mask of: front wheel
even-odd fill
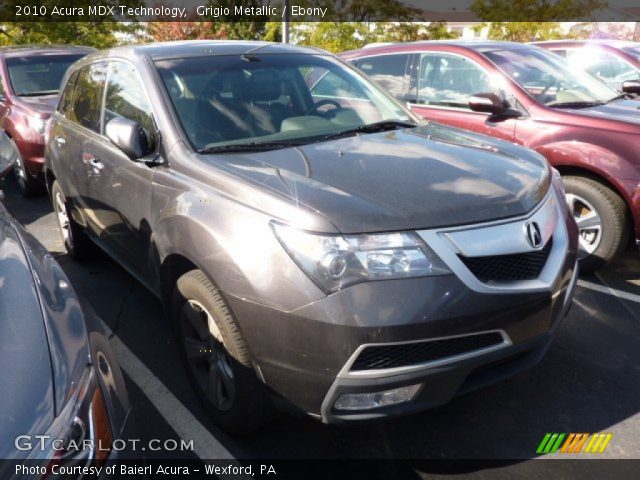
[[[14,174],[20,191],[23,196],[28,198],[37,196],[45,192],[44,184],[37,178],[32,175],[28,170],[20,153],[18,153],[14,165]],[[14,143],[14,148],[17,150]]]
[[[575,219],[579,229],[579,251],[580,271],[586,273],[592,273],[605,265],[615,257],[624,246],[628,237],[628,231],[626,219],[626,206],[623,199],[608,187],[597,181],[588,177],[572,176],[563,177],[566,190],[566,198],[569,209]]]
[[[216,424],[230,433],[246,433],[261,427],[271,418],[273,411],[272,403],[263,384],[259,381],[253,368],[250,353],[225,301],[201,270],[193,270],[179,277],[173,298],[173,320],[176,324],[180,351],[191,383]]]

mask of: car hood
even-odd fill
[[[266,152],[225,156],[223,164],[236,174],[279,189],[294,201],[321,213],[341,232],[349,233],[417,229],[475,223],[521,215],[531,210],[547,192],[549,183],[549,168],[544,158],[531,150],[485,136],[433,123],[422,127],[355,136],[297,147]]]
[[[3,208],[0,204],[0,366],[0,415],[0,438],[5,439],[0,444],[0,458],[15,458],[14,440],[18,435],[39,434],[46,432],[54,417],[54,387],[52,379],[52,368],[44,320],[33,276],[19,236],[11,224],[3,219]]]
[[[44,96],[30,97],[22,96],[24,97],[19,97],[22,102],[40,113],[49,116],[55,109],[57,105],[58,99],[58,95],[48,95]]]
[[[602,105],[581,109],[571,110],[575,113],[586,116],[609,119],[615,121],[621,121],[633,124],[640,125],[640,101],[636,100],[619,100]]]

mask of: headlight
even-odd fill
[[[561,195],[563,197],[566,195],[565,186],[561,175],[559,171],[556,169],[552,167],[552,183],[555,187],[557,191],[557,193]]]
[[[443,275],[451,273],[444,263],[421,239],[415,232],[390,233],[386,234],[338,235],[315,234],[273,223],[273,227],[277,237],[289,254],[303,271],[319,286],[326,292],[331,293],[353,284],[365,281]]]
[[[113,438],[110,426],[105,400],[97,377],[92,367],[88,367],[78,385],[72,401],[74,406],[69,415],[69,422],[62,436],[53,442],[53,456],[50,461],[50,467],[54,464],[63,465],[80,465],[92,460],[99,465],[104,463],[108,457],[112,446]]]

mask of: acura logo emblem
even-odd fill
[[[538,248],[542,246],[542,236],[540,228],[536,222],[528,222],[525,227],[526,231],[527,239],[530,245],[534,248]]]

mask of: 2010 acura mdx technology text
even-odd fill
[[[91,238],[159,296],[176,329],[189,377],[217,423],[231,431],[245,431],[264,423],[274,403],[297,408],[326,422],[361,420],[412,412],[446,402],[453,396],[512,374],[539,361],[571,301],[576,277],[577,227],[566,207],[561,179],[540,155],[516,145],[448,127],[425,124],[339,59],[315,49],[249,42],[182,42],[120,48],[91,55],[72,67],[52,121],[46,156],[46,178],[68,252],[77,259],[89,254]]]

